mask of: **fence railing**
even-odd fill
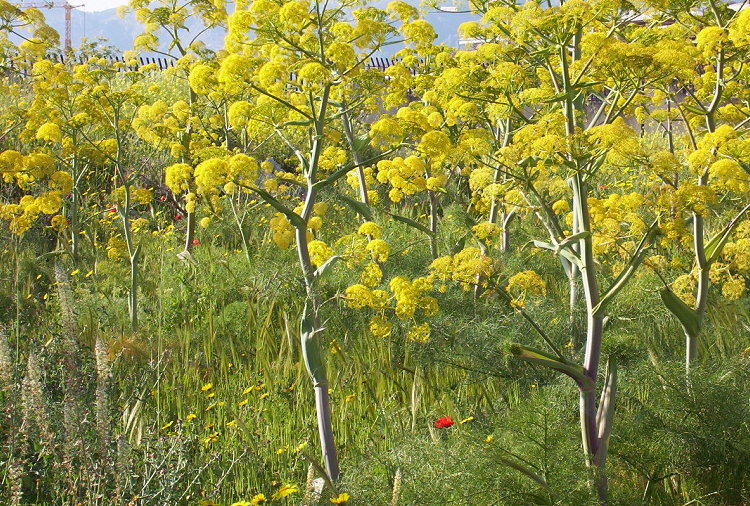
[[[176,59],[171,57],[159,56],[152,57],[146,56],[137,57],[135,66],[128,63],[132,60],[127,60],[121,55],[105,55],[100,57],[104,59],[110,64],[119,63],[124,65],[120,68],[124,71],[129,70],[137,70],[143,66],[155,64],[159,70],[164,70],[175,66]],[[401,58],[378,57],[371,57],[364,62],[365,69],[374,69],[383,71],[401,61]],[[65,64],[84,64],[92,57],[85,55],[73,55],[73,56],[57,53],[46,56],[47,60]],[[21,64],[10,58],[4,65],[0,64],[3,67],[9,70],[17,76],[25,79],[29,77],[29,70],[30,66],[28,60],[25,64]]]

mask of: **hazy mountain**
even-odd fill
[[[123,19],[119,18],[115,8],[96,12],[85,12],[75,8],[71,14],[71,40],[74,48],[79,46],[84,37],[89,40],[95,40],[99,38],[107,39],[107,43],[121,50],[132,49],[134,38],[142,32],[142,25],[135,19],[134,14],[130,13]],[[454,47],[458,45],[458,38],[457,29],[460,24],[471,19],[473,15],[467,14],[445,13],[433,13],[426,17],[432,23],[438,34],[438,41]],[[40,9],[46,16],[48,23],[60,33],[61,43],[64,38],[65,26],[63,9]],[[224,30],[216,29],[201,35],[201,39],[212,49],[218,49],[223,47]],[[371,2],[372,6],[384,7],[390,0]],[[200,31],[199,21],[194,21],[191,26],[195,34]],[[395,52],[397,48],[392,48],[388,53]],[[410,2],[418,5],[419,0]]]

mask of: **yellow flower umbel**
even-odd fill
[[[408,340],[415,341],[413,342],[423,343],[428,341],[430,337],[431,333],[431,329],[429,323],[422,323],[424,324],[414,326],[409,329],[406,336]]]
[[[430,264],[430,279],[443,282],[438,291],[444,292],[447,288],[446,282],[450,280],[459,282],[465,291],[471,290],[478,282],[486,286],[487,282],[495,271],[497,267],[492,259],[483,253],[480,248],[468,247],[452,256],[439,257]]]
[[[545,281],[535,271],[527,270],[516,274],[509,279],[506,290],[512,297],[512,304],[517,307],[521,308],[525,306],[527,296],[532,295],[542,297],[546,296],[547,292]]]

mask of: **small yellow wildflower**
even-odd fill
[[[213,388],[213,384],[211,383],[207,383],[201,387],[201,390],[205,392],[210,390]]]
[[[251,505],[257,505],[267,501],[266,495],[262,494],[258,494],[253,497],[251,501]]]
[[[343,504],[349,501],[350,497],[351,496],[347,493],[342,493],[337,496],[338,497],[332,498],[331,497],[330,502],[334,504]]]
[[[277,500],[299,492],[300,490],[296,485],[284,484],[272,495],[272,500]]]

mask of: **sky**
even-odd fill
[[[72,5],[78,5],[83,4],[84,6],[79,9],[90,12],[96,11],[100,11],[112,8],[116,8],[127,3],[127,0],[67,0]]]

